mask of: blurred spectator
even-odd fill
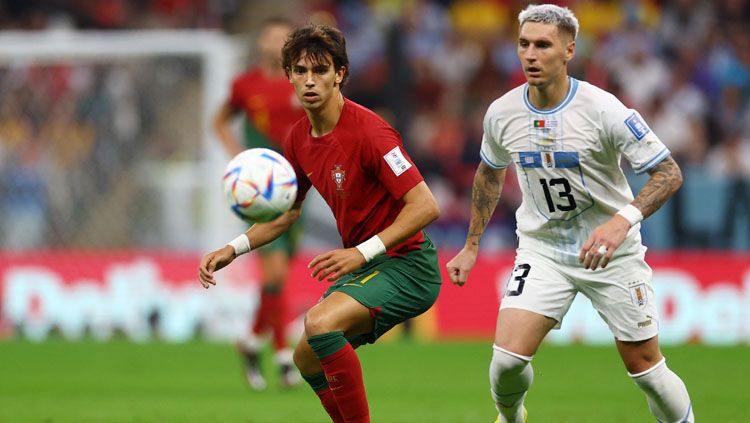
[[[609,70],[618,84],[622,87],[627,98],[633,102],[630,106],[636,109],[646,108],[652,102],[656,96],[663,95],[668,87],[669,73],[666,65],[661,57],[657,56],[653,50],[655,49],[654,43],[650,36],[642,31],[641,27],[633,26],[626,32],[620,35],[626,42],[623,54],[616,57],[609,63]]]
[[[516,59],[517,14],[526,3],[512,0],[255,0],[249,3],[235,0],[43,1],[0,0],[0,26],[4,29],[217,29],[237,36],[280,9],[298,11],[298,21],[326,22],[340,27],[350,43],[351,78],[344,93],[353,100],[378,111],[399,130],[443,205],[443,217],[434,225],[439,233],[450,234],[470,200],[471,172],[480,159],[476,153],[482,134],[482,111],[504,92],[524,82]],[[6,193],[18,184],[38,185],[40,195],[31,194],[45,215],[60,213],[63,222],[52,225],[53,240],[66,240],[103,214],[80,206],[92,198],[122,206],[135,187],[128,177],[137,158],[166,161],[178,157],[196,159],[201,134],[196,124],[182,121],[198,107],[196,87],[190,85],[188,75],[200,71],[200,65],[188,60],[165,60],[160,63],[81,66],[37,66],[0,68],[0,188]],[[750,117],[750,0],[631,0],[567,0],[562,3],[574,9],[584,29],[578,36],[576,57],[569,67],[571,74],[606,89],[640,111],[685,169],[732,169],[720,174],[736,187],[750,178],[743,170],[750,159],[731,162],[746,153]],[[515,243],[509,210],[515,209],[513,190],[506,185],[493,232],[503,237],[498,246]],[[672,202],[675,246],[690,242],[680,239],[683,208],[679,194]],[[162,110],[163,98],[180,99],[186,110]],[[730,202],[715,207],[738,216],[743,206]],[[435,241],[455,247],[453,234]],[[0,220],[7,223],[9,209],[4,205]]]
[[[746,133],[738,128],[730,131],[718,146],[711,151],[706,160],[706,165],[708,169],[716,175],[729,177],[731,179],[738,179],[750,181],[750,134]]]
[[[707,165],[714,173],[727,178],[725,197],[727,201],[722,220],[723,225],[717,237],[717,247],[724,248],[730,248],[738,242],[735,238],[743,235],[735,232],[739,222],[750,222],[750,138],[747,133],[738,129],[729,132],[725,139],[712,151],[707,160]],[[746,225],[748,233],[744,234],[746,241],[750,241],[750,225]]]
[[[644,110],[651,127],[670,150],[675,159],[681,164],[686,163],[696,164],[702,162],[708,148],[707,135],[705,124],[707,113],[707,104],[701,92],[689,82],[688,77],[689,68],[677,67],[673,73],[672,83],[668,93],[663,93],[653,98],[649,108]]]
[[[711,26],[715,24],[711,2],[700,0],[673,0],[666,3],[662,14],[662,18],[659,28],[659,36],[662,43],[665,55],[669,58],[676,56],[678,50],[684,46],[699,46],[704,43],[711,30]]]

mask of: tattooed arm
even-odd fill
[[[638,194],[631,204],[639,210],[645,218],[653,214],[678,190],[682,183],[682,175],[677,163],[669,156],[649,171],[650,178]],[[629,221],[619,214],[615,214],[608,222],[596,228],[583,245],[578,259],[586,269],[596,269],[600,263],[603,269],[610,261],[615,251],[624,241],[631,226]],[[606,248],[605,255],[598,251],[601,246]]]
[[[683,181],[681,170],[672,157],[669,156],[649,171],[650,178],[631,204],[640,210],[644,218],[648,217],[658,210],[680,187]]]
[[[490,220],[500,198],[507,169],[495,170],[482,161],[478,167],[473,181],[471,214],[469,228],[465,246],[447,265],[448,273],[452,282],[460,286],[465,284],[469,273],[476,260],[481,236]]]
[[[481,237],[498,203],[503,186],[507,169],[495,170],[482,161],[478,167],[474,179],[472,189],[472,202],[470,222],[466,243],[466,247],[478,249]]]

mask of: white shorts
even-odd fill
[[[616,339],[623,341],[639,341],[648,339],[658,334],[658,316],[655,304],[654,292],[651,285],[652,271],[642,256],[619,257],[608,264],[605,269],[587,270],[580,265],[569,265],[554,262],[550,259],[527,249],[518,249],[514,269],[507,283],[499,309],[510,308],[525,309],[557,320],[557,329],[579,291],[586,296],[609,327]]]

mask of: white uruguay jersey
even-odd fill
[[[484,117],[484,134],[480,154],[483,161],[492,168],[501,169],[515,162],[524,200],[516,213],[519,248],[530,248],[563,262],[575,264],[582,245],[596,227],[606,222],[619,210],[631,202],[634,198],[620,165],[620,158],[623,153],[636,173],[643,173],[658,164],[671,153],[650,129],[637,112],[626,107],[613,95],[590,84],[570,77],[570,88],[564,100],[556,107],[546,110],[536,109],[528,99],[528,83],[513,89],[492,103]],[[638,224],[631,228],[625,241],[614,256],[644,253]]]

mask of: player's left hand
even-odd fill
[[[365,259],[357,248],[348,248],[335,250],[316,256],[307,266],[313,269],[311,276],[321,281],[327,277],[327,281],[332,282],[336,281],[342,276],[351,272],[359,268],[366,263]]]
[[[585,269],[595,270],[600,265],[604,269],[610,261],[615,251],[622,243],[625,239],[630,228],[630,223],[624,218],[616,214],[607,222],[597,227],[591,234],[587,240],[583,245],[578,259]]]
[[[202,259],[199,269],[198,278],[203,287],[207,289],[212,285],[216,285],[216,282],[214,278],[214,272],[219,270],[231,263],[236,257],[233,247],[227,245],[206,255]]]

